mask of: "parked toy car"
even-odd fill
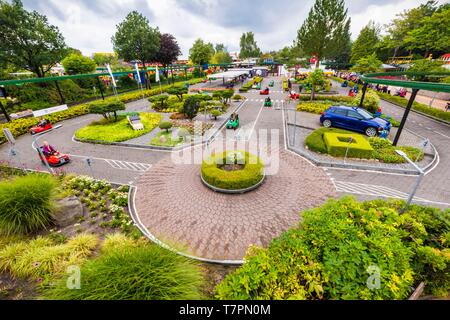
[[[269,82],[269,87],[274,87],[274,81],[273,80]]]
[[[320,121],[323,126],[328,128],[331,127],[336,127],[358,132],[365,133],[367,136],[372,137],[379,135],[383,131],[391,131],[391,124],[388,120],[376,117],[372,114],[364,109],[355,107],[341,106],[333,106],[321,114]]]
[[[290,98],[294,100],[298,99],[300,98],[300,94],[293,92],[290,93]]]

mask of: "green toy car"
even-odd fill
[[[267,98],[264,103],[264,106],[267,107],[272,107],[273,104],[270,98]]]
[[[234,119],[230,118],[227,123],[226,128],[228,129],[232,129],[236,130],[239,126],[239,117],[237,114]]]
[[[273,80],[269,82],[269,87],[274,87],[274,81]]]

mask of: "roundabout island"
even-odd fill
[[[137,183],[133,197],[135,219],[140,229],[153,238],[167,245],[175,250],[199,259],[223,263],[238,264],[242,262],[250,245],[267,246],[273,239],[289,229],[298,225],[301,220],[300,212],[324,203],[328,198],[337,196],[332,182],[322,169],[314,166],[305,160],[286,150],[279,150],[279,171],[275,174],[264,177],[262,164],[259,160],[253,169],[257,170],[254,179],[245,180],[258,184],[258,188],[244,194],[232,194],[217,192],[204,184],[201,178],[203,172],[213,166],[220,170],[215,162],[201,169],[199,164],[175,164],[169,159],[163,159],[143,175]],[[207,179],[213,175],[207,170]],[[236,174],[240,170],[223,174]],[[255,157],[250,154],[245,154],[245,157]],[[225,184],[217,184],[224,188]]]

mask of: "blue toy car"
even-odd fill
[[[367,136],[372,137],[378,136],[383,131],[391,132],[391,124],[388,120],[376,117],[372,114],[364,109],[355,107],[341,106],[333,106],[321,114],[320,122],[325,128],[336,127],[358,132],[365,133]]]

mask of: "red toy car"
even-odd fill
[[[266,90],[260,91],[260,95],[269,95],[269,89],[268,88],[264,89]]]
[[[36,126],[31,128],[29,132],[30,132],[31,136],[32,135],[47,131],[53,128],[51,123],[48,121],[44,121],[46,122],[41,122]]]
[[[296,93],[291,93],[290,96],[291,99],[295,100],[300,98],[300,94]]]
[[[48,155],[43,153],[43,148],[41,145],[39,152],[38,150],[39,157],[43,164],[44,163],[45,163],[43,156],[44,156],[46,160],[51,167],[57,167],[61,166],[70,162],[70,157],[66,154],[62,154],[58,152],[51,154],[53,155]]]

